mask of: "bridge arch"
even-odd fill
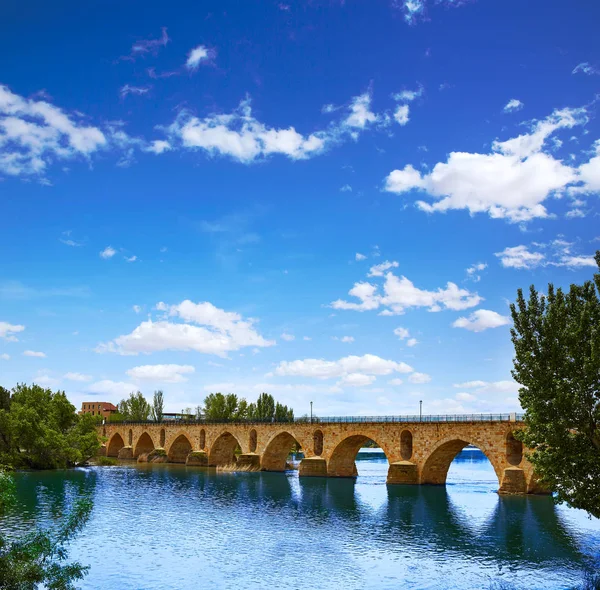
[[[372,437],[364,434],[352,434],[343,439],[334,449],[328,461],[327,475],[337,477],[356,477],[358,473],[355,461],[357,455],[361,447],[367,442],[374,439]],[[386,456],[389,463],[392,455],[385,446],[380,445]]]
[[[235,451],[238,445],[241,449],[241,445],[238,439],[230,431],[224,431],[214,440],[210,448],[208,462],[209,466],[221,466],[235,463]]]
[[[155,447],[153,440],[147,431],[144,431],[140,436],[137,441],[134,449],[133,456],[134,458],[138,458],[140,454],[148,453],[152,451]]]
[[[171,443],[167,452],[168,461],[174,463],[185,463],[188,455],[193,450],[193,446],[187,434],[182,432],[182,433],[175,437]]]
[[[106,455],[110,457],[117,457],[120,451],[125,445],[122,436],[118,433],[114,433],[110,439],[106,448]]]
[[[500,486],[502,482],[503,471],[502,466],[497,459],[495,454],[490,450],[486,444],[481,441],[467,437],[463,438],[449,437],[438,442],[424,461],[421,472],[420,483],[424,484],[445,485],[448,471],[452,462],[458,454],[461,451],[469,444],[476,446],[486,457],[490,462],[496,474]]]
[[[282,431],[273,436],[269,441],[266,446],[261,459],[261,469],[267,471],[285,471],[287,462],[287,458],[293,446],[296,445],[300,448],[300,444],[293,435],[286,431]]]

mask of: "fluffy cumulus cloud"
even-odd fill
[[[294,160],[309,158],[323,151],[329,139],[327,133],[319,132],[304,136],[292,127],[281,129],[269,127],[258,120],[252,115],[250,100],[243,100],[234,112],[227,114],[212,114],[204,118],[192,116],[183,110],[169,129],[173,141],[179,141],[184,148],[203,150],[211,156],[217,155],[228,156],[243,163],[249,163],[273,154],[282,154]]]
[[[324,380],[329,379],[338,379],[337,386],[362,387],[372,384],[378,376],[390,375],[394,373],[410,373],[414,371],[408,364],[384,359],[375,355],[367,354],[362,356],[348,356],[335,361],[329,361],[321,359],[307,359],[291,361],[282,361],[276,368],[273,374],[277,376],[287,376],[313,378]]]
[[[405,104],[403,105],[399,105],[396,109],[394,113],[394,118],[397,123],[402,126],[406,125],[409,121],[409,105]]]
[[[477,293],[473,293],[466,289],[459,288],[455,283],[448,282],[445,288],[439,288],[434,291],[422,289],[416,286],[407,278],[403,276],[398,277],[391,272],[379,271],[378,267],[391,268],[395,263],[386,262],[381,265],[375,266],[370,269],[369,276],[374,277],[384,276],[382,291],[378,285],[368,282],[356,282],[348,294],[358,301],[350,301],[339,299],[331,303],[331,307],[342,310],[367,311],[381,309],[380,315],[398,315],[404,313],[405,309],[423,307],[434,313],[444,309],[457,310],[463,310],[477,305],[483,300]]]
[[[206,63],[211,61],[214,56],[214,50],[210,49],[203,45],[198,45],[189,52],[187,61],[185,65],[188,70],[192,71],[196,71],[202,63]]]
[[[597,266],[593,255],[582,255],[575,253],[573,249],[574,243],[559,238],[547,243],[534,243],[530,246],[522,245],[506,248],[502,251],[495,254],[503,267],[525,270],[529,270],[544,266],[554,266],[575,269],[585,267],[595,268]]]
[[[520,110],[524,107],[524,103],[517,99],[512,99],[504,106],[503,110],[505,113],[509,113],[514,112]]]
[[[385,190],[398,194],[414,191],[424,192],[432,198],[433,202],[418,200],[416,206],[428,213],[465,209],[471,214],[486,213],[493,218],[503,218],[513,222],[521,222],[549,215],[543,202],[580,181],[580,170],[567,165],[543,149],[551,135],[561,129],[568,129],[587,122],[585,109],[558,109],[546,119],[532,123],[529,132],[505,141],[493,141],[491,153],[451,152],[446,162],[438,162],[430,172],[421,173],[408,163],[404,168],[392,171],[385,179]]]
[[[475,282],[479,282],[481,280],[481,276],[482,275],[478,274],[487,268],[487,263],[476,263],[466,269],[466,272],[469,278]]]
[[[25,330],[25,326],[21,325],[11,324],[7,322],[0,321],[0,338],[5,340],[14,342],[19,341],[15,334],[19,333]]]
[[[113,247],[109,246],[108,245],[105,249],[100,252],[100,257],[104,259],[109,259],[113,257],[117,252]]]
[[[10,355],[7,354],[7,353],[4,353],[0,354],[0,359],[8,361],[10,359]]]
[[[279,154],[294,160],[308,159],[322,153],[331,146],[350,138],[356,140],[362,132],[373,127],[386,127],[391,123],[389,113],[377,114],[371,109],[372,93],[368,91],[360,95],[353,97],[347,105],[339,107],[328,105],[324,108],[324,112],[329,113],[343,111],[339,118],[323,129],[307,134],[300,133],[292,126],[285,128],[271,127],[257,119],[253,114],[250,97],[242,101],[232,113],[214,113],[202,118],[195,116],[186,110],[182,110],[167,131],[169,135],[169,150],[176,146],[194,150],[202,150],[210,156],[226,156],[243,163],[249,163],[262,160],[274,154]]]
[[[96,352],[113,352],[123,355],[134,355],[168,350],[191,351],[225,357],[231,352],[246,347],[272,347],[276,342],[264,338],[255,329],[256,320],[243,318],[240,314],[218,308],[209,302],[195,303],[189,300],[171,306],[161,302],[155,308],[164,314],[156,321],[149,319],[143,322],[129,334],[123,335],[107,343],[102,343],[96,348]]]
[[[195,372],[195,368],[190,365],[166,364],[159,364],[155,365],[145,365],[134,367],[126,372],[129,377],[135,380],[159,382],[176,383],[186,382],[188,380],[185,375],[191,374]]]
[[[375,265],[370,268],[367,277],[380,277],[384,276],[385,272],[393,268],[398,268],[399,263],[395,261],[389,262],[391,261],[386,261],[380,264]]]
[[[510,323],[510,318],[501,315],[491,310],[479,309],[474,312],[468,317],[459,317],[452,325],[454,328],[463,328],[470,331],[477,332],[481,332],[491,328],[495,328],[506,325]]]
[[[8,175],[42,175],[52,161],[72,159],[77,157],[86,158],[107,144],[107,138],[99,128],[86,125],[80,115],[69,115],[59,108],[44,100],[26,99],[12,92],[6,86],[0,85],[0,173]]]
[[[355,260],[358,261],[362,261],[366,259],[367,257],[366,255],[357,252],[355,255]]]

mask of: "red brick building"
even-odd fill
[[[86,414],[88,413],[97,416],[99,415],[105,418],[109,417],[113,413],[117,412],[118,408],[113,404],[109,402],[96,402],[83,402],[81,411],[78,413],[82,414]]]

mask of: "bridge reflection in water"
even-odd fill
[[[573,511],[555,507],[547,496],[503,496],[493,493],[495,474],[481,452],[461,453],[450,469],[448,487],[386,485],[387,460],[371,456],[357,461],[359,478],[299,478],[296,472],[217,473],[213,470],[179,465],[124,462],[121,466],[57,472],[17,474],[19,506],[8,526],[22,513],[41,522],[49,521],[56,510],[62,510],[74,491],[88,491],[94,495],[95,509],[90,522],[72,548],[73,556],[92,567],[86,588],[114,587],[117,580],[119,589],[191,587],[200,576],[207,587],[277,586],[275,579],[286,580],[288,587],[317,588],[338,588],[340,579],[347,588],[409,587],[491,588],[490,580],[506,579],[516,588],[563,588],[581,577],[581,572],[600,543],[600,522],[593,533],[574,526]],[[480,469],[473,477],[472,463]]]

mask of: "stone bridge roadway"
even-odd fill
[[[391,484],[445,484],[448,470],[455,456],[469,443],[477,447],[489,458],[498,479],[500,493],[544,493],[537,483],[532,466],[525,457],[521,443],[515,440],[513,432],[523,425],[512,416],[502,420],[488,420],[448,417],[446,421],[428,422],[429,417],[423,416],[423,421],[391,422],[349,422],[287,423],[200,423],[184,424],[175,422],[107,424],[98,428],[107,441],[101,453],[112,457],[146,460],[147,454],[156,449],[165,450],[152,455],[166,455],[168,462],[219,467],[230,464],[247,465],[267,471],[285,471],[287,456],[295,443],[305,455],[299,466],[299,476],[353,477],[357,475],[355,459],[360,448],[369,440],[376,442],[384,451],[389,462],[387,482]],[[236,458],[235,451],[239,445],[242,453]]]

